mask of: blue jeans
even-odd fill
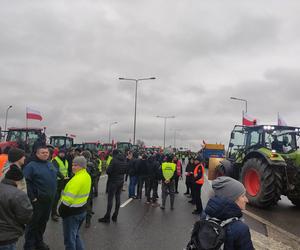
[[[84,250],[84,247],[83,242],[80,237],[79,232],[81,226],[86,216],[86,212],[83,212],[83,213],[71,216],[69,216],[63,219],[63,228],[64,240],[65,250]]]
[[[0,246],[0,250],[16,250],[16,243],[11,243],[11,244]]]
[[[129,197],[132,197],[136,195],[135,192],[135,190],[137,182],[137,177],[135,176],[130,176],[129,192]]]

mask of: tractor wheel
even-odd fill
[[[275,171],[268,164],[261,161],[260,159],[254,158],[247,160],[242,169],[241,176],[241,180],[244,185],[246,189],[246,194],[250,204],[255,206],[264,208],[276,205],[280,198],[282,187],[282,180],[280,174]]]

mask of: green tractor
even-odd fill
[[[230,176],[242,182],[246,189],[246,194],[250,204],[259,207],[266,208],[276,205],[281,195],[286,195],[291,202],[298,207],[300,207],[300,152],[297,143],[300,137],[300,128],[287,126],[272,126],[268,125],[250,126],[244,126],[236,125],[232,132],[226,157],[217,168],[217,176],[225,175]]]

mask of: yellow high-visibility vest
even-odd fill
[[[102,163],[101,159],[98,159],[98,169],[101,174],[102,171]]]
[[[106,163],[107,168],[108,167],[112,159],[112,156],[109,155],[107,160]]]
[[[170,180],[173,176],[175,172],[176,168],[176,164],[174,163],[169,162],[166,162],[162,163],[162,170],[163,176],[166,180]]]
[[[61,202],[65,205],[69,207],[80,207],[84,206],[87,202],[91,189],[91,178],[86,169],[81,169],[83,170],[78,171],[66,185],[62,193],[61,198]]]
[[[68,162],[66,159],[64,163],[57,155],[53,160],[57,160],[55,161],[57,162],[59,167],[59,170],[65,178],[66,177],[68,176]]]

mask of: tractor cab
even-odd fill
[[[229,145],[227,153],[227,158],[238,163],[242,161],[245,155],[251,151],[256,150],[263,148],[270,151],[274,153],[283,154],[288,154],[297,151],[299,147],[297,143],[300,137],[300,128],[295,127],[283,126],[272,126],[268,125],[252,126],[251,127],[236,125],[232,131]]]
[[[265,125],[247,126],[236,125],[231,133],[229,145],[226,157],[217,168],[217,176],[223,175],[230,176],[242,182],[246,189],[246,194],[250,204],[260,207],[267,207],[276,205],[281,195],[286,195],[295,206],[300,206],[300,153],[298,143],[300,136],[300,128],[288,126]]]
[[[9,128],[7,132],[7,134],[5,142],[0,142],[0,146],[3,151],[6,147],[17,147],[23,149],[27,153],[31,153],[33,148],[33,145],[38,141],[44,142],[46,141],[46,137],[44,133],[41,128]]]
[[[99,150],[100,144],[101,146],[100,142],[84,142],[83,145],[83,150],[88,150],[92,152],[97,154]]]
[[[124,154],[130,150],[131,150],[132,146],[133,145],[129,142],[117,142],[116,145],[116,149],[120,150],[123,154]]]
[[[50,143],[54,148],[58,148],[71,149],[69,148],[73,147],[74,141],[74,139],[70,137],[66,136],[50,136]]]

